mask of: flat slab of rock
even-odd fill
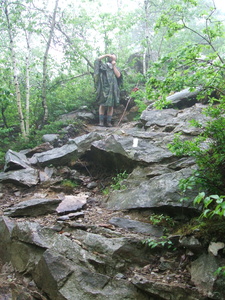
[[[35,198],[37,199],[32,199],[25,201],[21,202],[18,204],[11,207],[4,211],[4,214],[13,217],[35,216],[37,216],[44,215],[55,212],[57,207],[62,200],[58,199],[49,199]]]
[[[19,153],[10,149],[9,149],[6,154],[5,157],[5,162],[4,171],[7,172],[13,170],[25,169],[30,167],[30,163],[29,162],[25,155],[23,153]]]
[[[161,299],[170,300],[182,299],[189,300],[203,300],[207,299],[203,296],[197,291],[193,290],[189,288],[185,285],[179,284],[174,284],[157,281],[153,280],[149,280],[143,276],[139,275],[137,275],[132,278],[131,282],[140,289],[155,296],[156,297]]]
[[[109,223],[115,226],[120,227],[124,229],[138,233],[147,234],[158,237],[161,237],[163,234],[163,228],[162,228],[158,226],[157,227],[150,224],[134,220],[132,220],[124,218],[120,218],[114,217],[109,220]]]
[[[84,194],[85,193],[81,193],[75,196],[71,195],[69,195],[65,196],[65,197],[59,205],[56,210],[58,214],[65,214],[80,210],[81,209],[86,205],[87,201],[88,195]]]
[[[180,194],[179,185],[180,179],[186,178],[192,175],[193,169],[191,168],[187,168],[179,171],[163,174],[146,180],[142,178],[134,180],[131,178],[123,181],[124,186],[125,184],[125,189],[121,190],[115,190],[111,192],[108,198],[107,203],[107,208],[115,210],[123,210],[141,208],[167,208],[172,209],[178,211],[179,208],[188,210],[194,213],[197,209],[197,207],[194,207],[192,203],[194,198],[198,193],[193,191],[188,191],[183,195]],[[183,196],[188,197],[189,201],[184,201],[183,203],[180,201]]]
[[[77,218],[84,217],[84,212],[77,212],[73,213],[69,213],[69,214],[58,217],[57,220],[61,221],[72,220]]]
[[[26,168],[28,169],[23,169],[14,171],[4,172],[0,173],[0,182],[6,182],[13,183],[19,185],[26,186],[30,187],[38,184],[39,180],[39,171],[35,169],[31,168]]]

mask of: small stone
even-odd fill
[[[219,255],[218,254],[218,251],[224,248],[225,246],[225,244],[223,242],[219,242],[215,243],[216,242],[211,242],[208,248],[208,252],[214,255],[215,256]]]
[[[63,235],[67,237],[70,237],[72,235],[70,233],[66,232],[64,232]]]
[[[91,182],[87,184],[87,188],[90,189],[96,188],[97,186],[97,182]]]
[[[19,197],[21,194],[21,192],[19,191],[17,191],[13,194],[17,197]]]
[[[119,273],[115,275],[115,279],[119,280],[124,279],[126,279],[126,276],[124,274],[120,273]]]

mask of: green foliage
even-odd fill
[[[127,178],[128,177],[128,173],[125,171],[121,172],[119,172],[116,176],[112,177],[112,179],[113,183],[108,187],[104,188],[102,191],[104,195],[108,195],[109,194],[111,189],[114,190],[122,190],[126,188],[127,187],[123,184],[123,180]]]
[[[149,68],[148,73],[148,79],[146,89],[149,101],[156,101],[155,106],[158,108],[168,107],[169,103],[167,103],[166,98],[169,94],[183,89],[189,87],[192,92],[202,86],[201,98],[203,99],[214,91],[220,87],[224,87],[224,61],[219,52],[219,48],[224,35],[224,24],[214,18],[214,10],[209,8],[207,13],[203,7],[195,1],[180,1],[179,5],[175,4],[170,6],[167,11],[163,11],[161,16],[156,23],[156,31],[163,30],[167,33],[167,36],[173,43],[176,39],[176,47],[169,51]],[[195,22],[199,25],[194,27]],[[223,92],[224,88],[219,89]]]
[[[38,135],[42,136],[42,135],[50,133],[59,133],[63,134],[66,132],[62,130],[64,129],[67,125],[72,124],[77,127],[77,132],[78,132],[80,127],[82,126],[82,122],[78,120],[74,121],[68,120],[63,121],[57,120],[59,121],[51,122],[50,124],[46,124],[39,132],[38,130]]]
[[[163,236],[159,239],[150,238],[143,241],[143,244],[145,244],[152,249],[157,248],[157,247],[169,249],[174,250],[177,248],[174,248],[173,242],[166,236]]]
[[[124,73],[123,80],[123,87],[122,85],[123,90],[127,92],[129,94],[135,97],[134,93],[132,90],[136,88],[142,89],[144,87],[145,90],[146,78],[143,74],[136,72],[137,73],[125,74]],[[126,68],[126,64],[125,64],[123,65],[122,66],[122,71]],[[146,93],[143,92],[143,97],[146,98]],[[141,98],[141,95],[140,97],[137,98]]]
[[[104,188],[102,191],[103,195],[105,195],[105,196],[109,194],[110,190],[108,187]]]
[[[31,148],[32,148],[42,143],[42,138],[44,134],[59,134],[59,137],[63,137],[66,132],[64,128],[70,124],[74,124],[75,129],[74,133],[76,133],[76,129],[78,133],[82,125],[81,121],[72,122],[71,120],[68,120],[64,121],[56,121],[49,124],[47,124],[40,130],[36,130],[32,131],[30,136],[28,140],[24,139],[20,136],[16,137],[14,142],[10,141],[10,148],[15,150],[18,151],[22,149]]]
[[[208,218],[216,217],[223,218],[225,217],[225,199],[224,201],[225,196],[213,195],[206,196],[205,192],[202,192],[198,194],[198,195],[194,200],[194,204],[202,204],[203,208],[203,211],[201,215],[201,218],[205,217]]]
[[[92,79],[89,74],[83,77],[73,79],[72,75],[68,76],[62,75],[56,79],[52,84],[51,93],[49,96],[49,109],[50,121],[54,121],[56,117],[69,112],[78,109],[83,106],[86,106],[93,109],[93,103],[95,103],[95,96],[93,83]]]
[[[2,127],[4,128],[0,128],[0,138],[1,142],[0,157],[0,165],[2,165],[4,164],[5,154],[9,147],[10,147],[12,140],[13,139],[15,138],[13,134],[13,128],[6,128]]]
[[[213,104],[208,106],[204,113],[212,118],[204,125],[202,134],[197,137],[190,140],[182,140],[181,135],[177,135],[172,143],[168,145],[169,149],[178,156],[191,156],[195,158],[198,168],[194,175],[195,179],[195,186],[199,186],[203,190],[205,190],[212,194],[225,195],[225,174],[224,169],[225,165],[224,160],[225,162],[225,118],[223,114],[225,110],[225,97],[223,96],[215,103],[214,99],[211,100]],[[198,127],[202,127],[202,124],[195,123]],[[192,186],[194,186],[193,181],[194,181],[192,177]]]
[[[225,225],[224,218],[223,218],[215,216],[212,218],[198,218],[200,217],[193,218],[188,222],[187,223],[179,224],[179,227],[177,227],[177,231],[173,233],[175,234],[187,236],[185,235],[193,235],[197,238],[201,239],[203,244],[208,245],[211,241],[216,242],[220,241],[221,242],[225,242]]]
[[[175,224],[174,220],[169,216],[162,214],[155,214],[153,213],[150,217],[150,222],[154,225],[169,227],[173,227]]]
[[[133,98],[135,103],[136,103],[138,108],[138,112],[141,113],[147,108],[146,99],[146,92],[140,89],[135,90],[137,91],[132,91],[130,96]]]
[[[126,188],[126,186],[122,184],[122,181],[128,177],[128,173],[126,171],[122,171],[124,172],[119,173],[114,177],[112,178],[113,182],[110,187],[114,190],[121,190]]]
[[[225,277],[225,266],[221,266],[223,267],[219,267],[215,272],[215,275],[220,276],[221,276]]]
[[[4,165],[5,159],[5,152],[1,151],[0,152],[0,166],[2,166]],[[0,168],[1,170],[1,167]]]
[[[68,179],[66,179],[62,181],[61,184],[63,187],[70,188],[75,188],[79,186],[79,184],[78,183]]]
[[[196,178],[197,172],[194,173],[196,174],[187,178],[184,178],[179,181],[179,188],[181,192],[181,197],[180,202],[183,203],[184,201],[188,201],[189,199],[189,198],[184,196],[187,191],[190,190],[191,190],[196,186],[197,182]]]

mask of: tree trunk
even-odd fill
[[[143,55],[143,74],[146,75],[147,71],[146,67],[147,65],[147,60],[146,62],[147,55],[146,51],[147,52],[145,48]]]
[[[27,33],[26,31],[27,50],[26,61],[26,116],[25,114],[26,118],[25,122],[26,126],[26,130],[27,136],[29,136],[30,122],[30,39],[31,33],[29,32]]]
[[[144,4],[145,20],[145,45],[146,45],[144,50],[143,61],[143,72],[145,76],[147,71],[148,66],[148,62],[150,55],[150,48],[151,50],[150,41],[150,34],[151,36],[149,25],[149,2],[148,0],[144,0]]]
[[[49,36],[44,56],[43,63],[43,72],[42,91],[42,104],[44,112],[43,119],[42,124],[43,122],[43,125],[47,123],[48,117],[48,109],[46,96],[47,84],[47,75],[48,77],[47,70],[47,64],[49,51],[53,35],[55,26],[55,24],[57,9],[59,0],[56,0],[55,3],[51,25]]]
[[[13,38],[12,29],[10,22],[8,9],[7,6],[8,4],[6,0],[5,5],[5,10],[4,10],[7,22],[7,28],[10,41],[10,47],[11,57],[13,69],[14,87],[15,85],[16,96],[17,108],[19,116],[21,133],[24,138],[28,137],[27,136],[25,126],[23,111],[22,112],[21,96],[18,78],[18,73],[16,61],[16,57],[14,47],[14,42]]]

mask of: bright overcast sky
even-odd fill
[[[214,0],[215,5],[218,10],[220,10],[225,13],[225,1],[223,0]]]

